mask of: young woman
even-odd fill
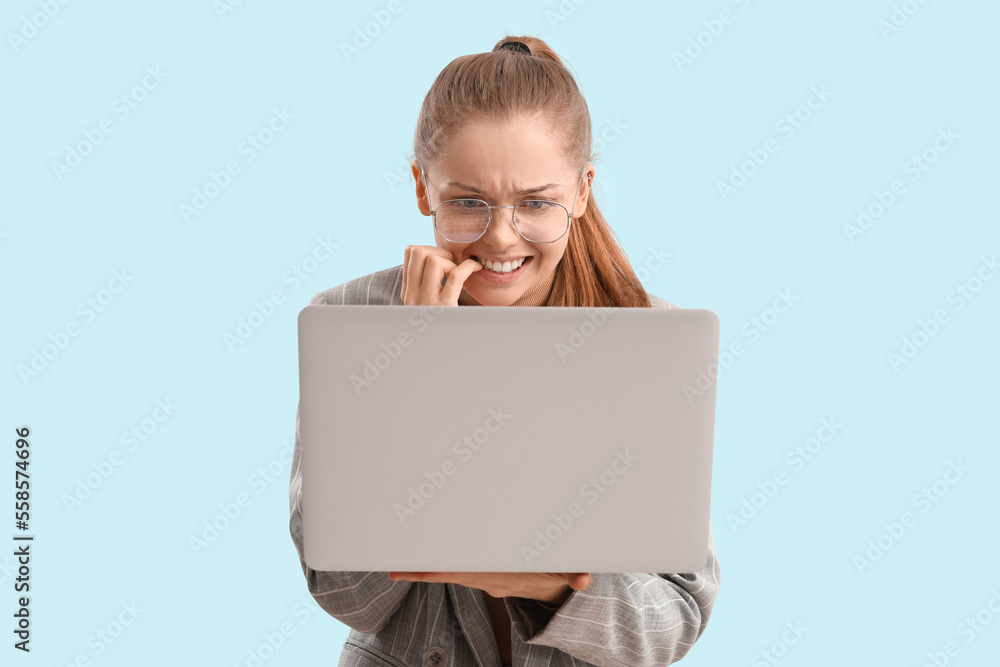
[[[596,171],[589,161],[592,138],[588,108],[572,76],[543,41],[530,37],[505,37],[490,52],[456,58],[439,75],[424,100],[415,133],[413,169],[418,209],[433,220],[436,246],[406,246],[402,265],[357,278],[314,295],[310,305],[365,304],[430,305],[675,307],[667,301],[646,293],[597,207],[590,189]],[[721,581],[710,525],[708,558],[701,572],[678,574],[324,572],[308,568],[302,556],[300,444],[297,419],[290,487],[290,529],[311,594],[322,608],[352,629],[340,657],[340,667],[424,665],[440,667],[565,666],[661,666],[680,660],[705,630]]]

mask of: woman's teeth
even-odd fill
[[[501,264],[500,262],[495,263],[491,260],[487,259],[478,258],[481,264],[487,269],[499,273],[509,273],[518,268],[522,265],[526,258],[521,258],[513,262],[508,261]]]

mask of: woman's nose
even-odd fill
[[[484,235],[483,240],[487,240],[490,245],[501,247],[514,245],[520,241],[520,236],[513,224],[513,208],[492,209],[491,221]]]

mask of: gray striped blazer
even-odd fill
[[[548,611],[526,598],[503,598],[512,623],[512,658],[514,667],[586,667],[590,666],[649,667],[671,664],[681,659],[705,630],[721,580],[710,524],[708,557],[702,571],[682,574],[628,573],[592,573],[590,587],[572,593],[557,611]],[[386,572],[340,572],[311,570],[303,559],[299,416],[298,410],[289,488],[290,530],[311,595],[326,612],[351,628],[337,667],[502,667],[487,609],[480,590],[451,583],[389,581]],[[309,305],[365,304],[376,305],[401,305],[402,265],[365,275],[314,295]],[[650,294],[653,307],[677,307]]]

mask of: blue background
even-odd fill
[[[1000,620],[986,606],[1000,602],[997,398],[1000,278],[975,282],[1000,249],[997,209],[1000,46],[995,2],[771,1],[693,3],[507,2],[471,10],[466,2],[400,2],[401,10],[350,59],[341,51],[386,3],[271,3],[249,0],[221,13],[212,2],[69,3],[47,18],[36,1],[5,2],[0,53],[0,240],[3,457],[13,479],[14,427],[31,427],[33,652],[27,657],[4,645],[2,661],[68,666],[81,654],[93,664],[240,664],[286,621],[295,629],[266,665],[335,664],[348,629],[311,603],[288,531],[286,447],[292,442],[297,395],[296,317],[313,293],[400,262],[405,244],[434,244],[429,220],[418,213],[406,160],[422,98],[442,67],[460,55],[488,51],[506,32],[539,36],[569,63],[588,101],[596,136],[608,129],[596,163],[595,197],[637,269],[658,249],[672,254],[663,267],[643,274],[646,290],[684,307],[713,309],[721,317],[723,347],[740,340],[745,351],[720,375],[712,511],[723,584],[706,631],[683,662],[692,665],[759,664],[791,622],[809,629],[780,659],[781,665],[921,665],[952,641],[961,652],[948,664],[992,665],[1000,651]],[[195,553],[189,540],[242,493],[251,501],[215,540]],[[244,342],[232,346],[224,338],[276,289],[282,300]],[[817,434],[825,417],[843,427],[799,470],[785,456]],[[72,322],[80,329],[36,375],[23,379],[19,369]],[[231,160],[240,170],[188,221],[180,211]],[[872,225],[851,237],[848,228],[897,179],[906,188]],[[131,452],[121,434],[151,418],[158,398],[178,406]],[[106,118],[114,128],[69,172],[54,167]],[[65,499],[118,449],[123,459],[87,498],[68,507]],[[243,141],[267,127],[276,108],[294,116],[251,161]],[[94,636],[133,601],[142,611],[114,642],[99,649]],[[0,608],[9,620],[14,607],[13,557],[0,558]],[[116,270],[132,277],[92,318],[77,307],[108,288]],[[731,521],[779,471],[788,477],[742,526]],[[742,167],[751,176],[725,198],[717,186]],[[942,495],[924,512],[912,497],[937,482]],[[770,138],[779,146],[762,165],[742,164]],[[320,237],[338,245],[325,261],[309,263]],[[781,289],[798,297],[784,313],[768,313]],[[886,530],[907,511],[916,519],[897,540]],[[930,336],[914,335],[940,309],[948,319]],[[856,564],[880,540],[890,548],[867,568]],[[927,151],[936,161],[914,179],[911,159]],[[797,111],[804,120],[790,137],[778,124]],[[943,153],[932,148],[940,129],[957,136]],[[953,290],[965,284],[979,291],[960,308]],[[943,480],[951,460],[969,468],[951,484]],[[900,365],[905,338],[921,345]],[[289,272],[297,265],[315,269],[296,283]],[[980,612],[980,632],[959,627]],[[277,475],[252,477],[270,464]],[[121,95],[135,102],[125,117]]]

